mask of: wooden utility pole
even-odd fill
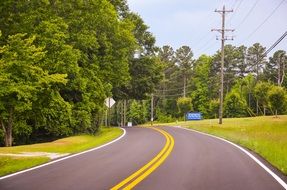
[[[154,114],[154,96],[155,95],[151,94],[151,126],[153,126]]]
[[[222,25],[221,29],[212,29],[212,31],[217,31],[221,33],[221,66],[220,83],[220,100],[219,117],[219,124],[222,124],[223,110],[223,105],[224,91],[223,93],[224,85],[224,46],[225,40],[233,40],[233,38],[229,38],[225,36],[225,32],[232,31],[233,33],[234,29],[225,29],[225,14],[229,12],[233,12],[233,10],[226,10],[224,5],[222,10],[217,10],[216,8],[215,12],[217,12],[221,14],[222,16]]]
[[[127,123],[126,118],[126,116],[127,112],[126,114],[127,110],[127,101],[125,98],[124,103],[124,111],[123,124],[124,128],[125,127]]]

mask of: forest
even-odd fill
[[[129,10],[126,0],[73,0],[69,1],[51,0],[26,0],[20,1],[6,0],[0,2],[0,138],[0,145],[8,146],[47,141],[62,137],[85,133],[94,134],[104,122],[107,109],[104,102],[107,97],[113,97],[117,103],[111,108],[109,117],[111,125],[118,126],[126,125],[128,120],[136,124],[145,123],[151,119],[151,99],[153,100],[155,121],[168,122],[183,119],[186,112],[191,111],[201,112],[204,118],[218,118],[220,63],[221,55],[219,51],[212,55],[201,55],[198,59],[193,56],[192,47],[184,46],[174,49],[170,46],[157,47],[155,38],[139,15]],[[286,113],[286,72],[287,57],[285,51],[279,50],[269,57],[265,54],[267,48],[256,42],[252,47],[225,45],[224,117],[245,117],[263,115],[274,115]]]

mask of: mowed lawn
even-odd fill
[[[46,157],[25,157],[1,156],[1,154],[18,154],[24,152],[37,152],[60,153],[75,153],[79,152],[102,145],[119,137],[124,132],[119,128],[101,128],[99,132],[95,136],[89,135],[83,135],[64,138],[51,142],[28,145],[9,147],[0,147],[0,176],[6,175],[11,173],[32,167],[46,162],[50,161],[50,158]]]
[[[195,121],[172,123],[172,125],[178,125],[222,137],[235,143],[254,151],[263,157],[273,165],[283,172],[286,176],[287,172],[287,115],[276,117],[270,116],[247,118],[223,119],[223,124],[221,125],[218,124],[218,119]]]

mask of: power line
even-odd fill
[[[211,36],[211,38],[208,38],[208,40],[204,45],[199,48],[199,50],[203,49],[204,48],[209,44],[210,44],[210,42],[214,41],[212,40],[214,37],[215,36]]]
[[[167,92],[171,91],[180,90],[184,88],[184,87],[178,87],[180,88],[167,89],[163,89],[161,90],[157,89],[154,91],[163,92]],[[190,84],[185,87],[191,87],[193,85]]]
[[[216,43],[217,45],[217,42],[216,41],[212,41],[213,43],[208,46],[204,49],[202,50],[203,52],[210,49],[212,46],[213,48]]]
[[[249,39],[265,24],[268,20],[277,10],[283,3],[285,0],[282,0],[269,15],[265,18],[261,24],[257,26],[257,27],[254,31],[250,33],[248,37],[242,42],[244,42]]]
[[[154,94],[155,97],[178,97],[183,96],[183,93],[180,93],[180,94],[166,95]]]
[[[195,44],[197,45],[193,46],[193,48],[195,47],[208,37],[210,34],[210,32],[206,32],[206,33],[201,34],[203,33],[201,33],[194,38],[198,39],[197,41],[196,39]],[[205,19],[201,19],[201,23],[206,23],[207,20],[209,20],[207,21],[213,25],[214,23],[215,25],[215,16],[214,18],[212,12],[211,12],[207,15],[209,16],[203,17]],[[218,1],[217,5],[221,4]],[[211,20],[210,18],[211,16]]]
[[[231,21],[236,14],[238,9],[239,9],[240,5],[242,4],[243,0],[240,0],[238,4],[234,10],[234,14],[233,14],[229,17],[228,22],[232,22]],[[231,7],[235,7],[233,6],[237,3],[233,3],[235,4]]]
[[[240,23],[236,28],[239,28],[246,20],[254,9],[259,1],[260,0],[257,0],[252,6],[251,8]]]
[[[265,51],[264,55],[266,55],[272,51],[286,36],[287,34],[287,30],[274,44]]]

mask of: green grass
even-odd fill
[[[175,126],[178,125],[218,136],[224,138],[249,149],[254,151],[263,157],[273,165],[283,172],[286,176],[287,172],[287,115],[283,116],[280,116],[277,118],[271,116],[250,118],[223,119],[223,124],[221,125],[218,124],[218,119],[197,121],[180,122],[168,124],[160,124],[163,125],[171,125]]]
[[[1,176],[12,173],[38,165],[42,164],[49,161],[50,159],[47,157],[37,157],[33,158],[27,157],[15,157],[1,156],[0,159],[0,176]]]
[[[89,135],[84,135],[69,137],[57,140],[52,142],[46,143],[42,143],[30,145],[17,146],[13,147],[0,147],[0,154],[11,153],[32,152],[42,152],[65,153],[75,153],[99,146],[113,140],[121,135],[124,132],[118,128],[102,128],[97,134],[93,136]],[[51,160],[46,157],[16,157],[0,156],[0,176],[6,175],[11,173],[35,166],[47,162]]]

